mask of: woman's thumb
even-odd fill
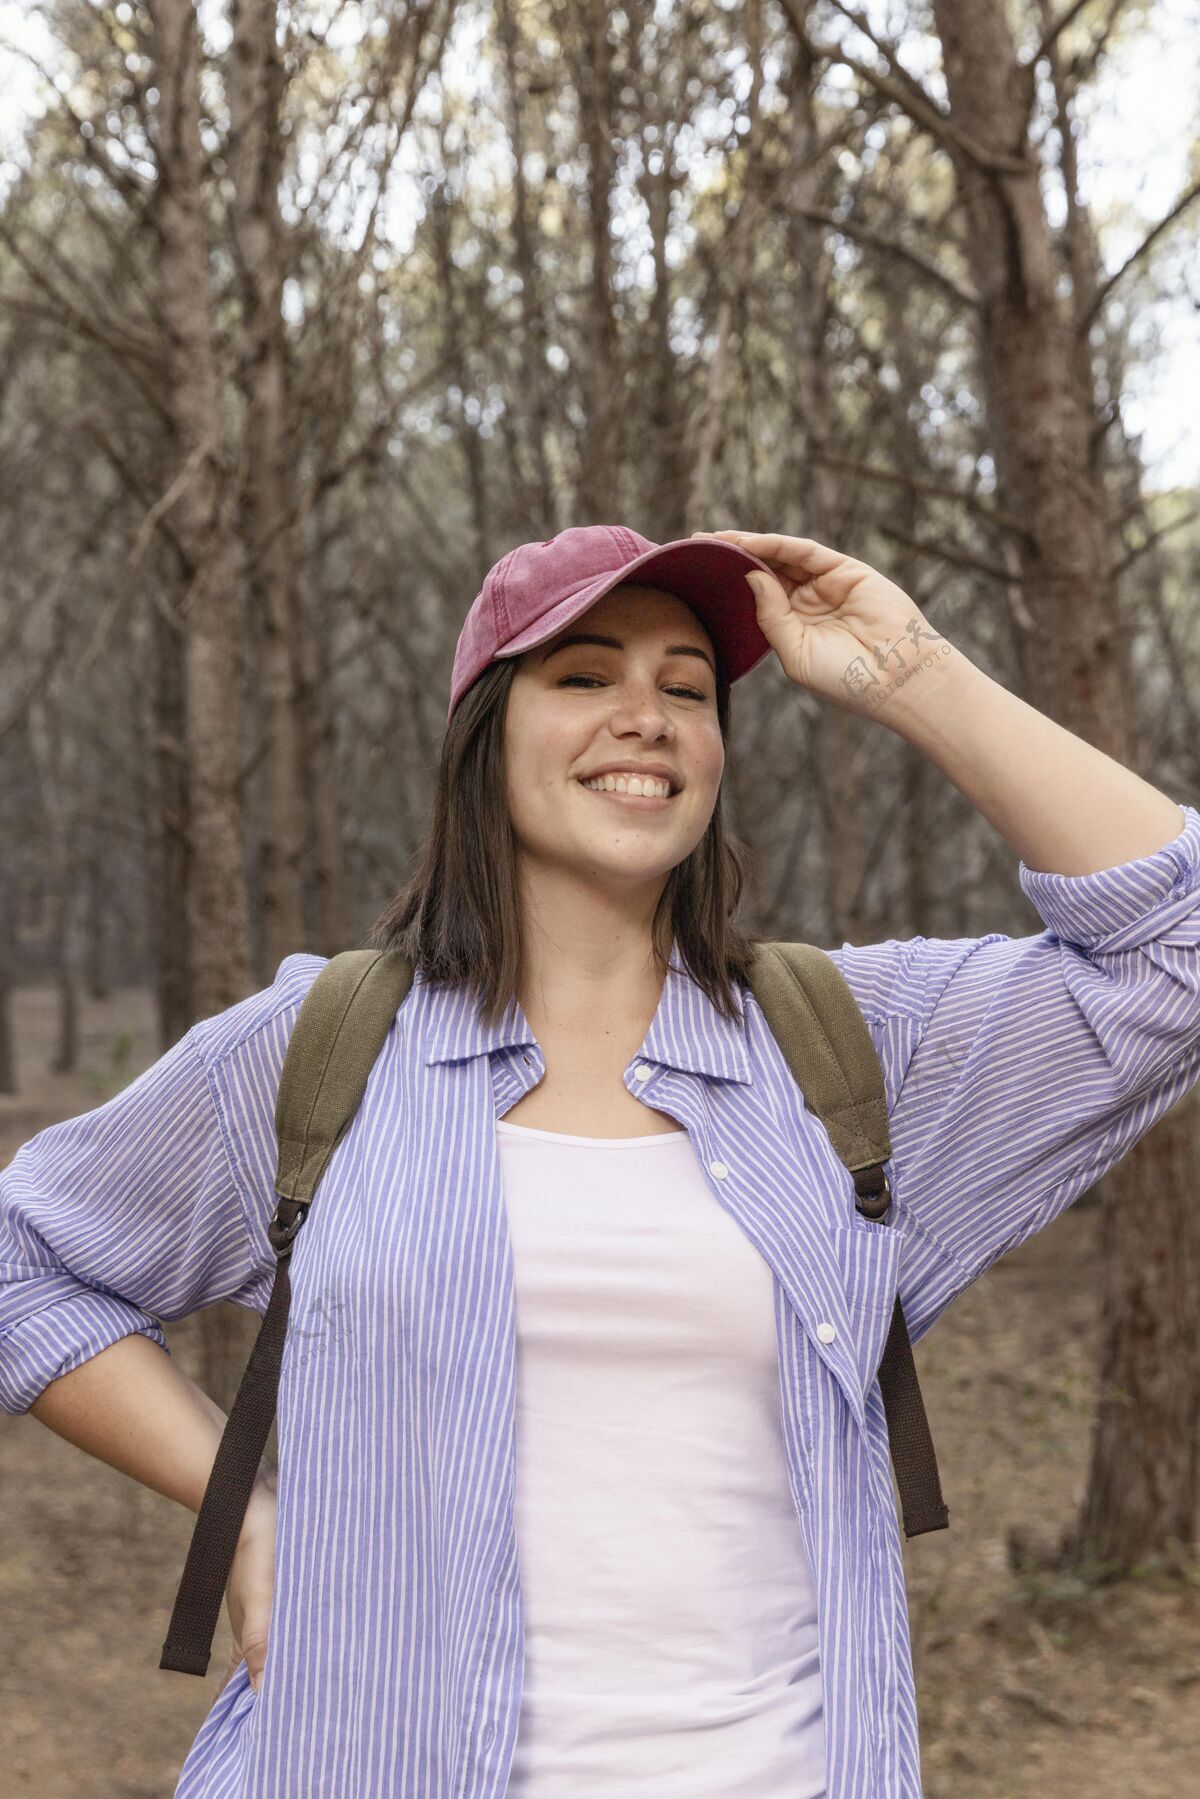
[[[784,588],[772,573],[757,570],[746,573],[745,578],[755,596],[759,627],[770,637],[772,627],[790,618],[791,607]]]

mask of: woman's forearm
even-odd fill
[[[28,1411],[64,1439],[149,1488],[198,1513],[227,1419],[212,1399],[176,1366],[174,1359],[147,1337],[136,1332],[121,1339],[49,1384]],[[254,1510],[260,1494],[273,1495],[276,1475],[263,1458],[250,1502]]]
[[[934,659],[894,693],[878,717],[935,763],[992,824],[1031,869],[1072,876],[1090,874],[1146,856],[1177,837],[1188,822],[1178,804],[1125,766],[1035,709],[957,651]]]

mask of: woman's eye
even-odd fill
[[[675,684],[667,690],[682,693],[688,697],[697,700],[703,700],[706,696],[701,692],[683,684]],[[568,685],[579,682],[599,682],[601,678],[588,675],[575,675],[562,678],[556,685]]]

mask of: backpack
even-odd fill
[[[203,1676],[236,1547],[275,1412],[290,1299],[288,1257],[332,1154],[358,1109],[371,1068],[412,982],[412,964],[398,952],[355,949],[334,955],[320,972],[301,1005],[286,1051],[274,1113],[278,1137],[277,1209],[267,1233],[277,1261],[269,1303],[225,1427],[196,1520],[159,1668]],[[770,942],[756,945],[750,985],[799,1087],[855,1182],[857,1209],[866,1220],[886,1222],[891,1199],[883,1164],[891,1153],[883,1074],[863,1016],[843,975],[825,951],[805,943]],[[878,1372],[906,1537],[949,1527],[947,1510],[898,1292]]]

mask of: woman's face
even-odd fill
[[[630,583],[614,588],[552,639],[521,655],[510,692],[505,723],[507,799],[519,857],[622,887],[661,882],[701,841],[714,808],[724,766],[724,746],[718,722],[714,646],[697,616],[683,600],[660,589]],[[670,772],[672,793],[664,800],[588,790],[581,781],[603,770],[635,770],[655,764]],[[612,639],[604,644],[570,641],[583,634]]]

